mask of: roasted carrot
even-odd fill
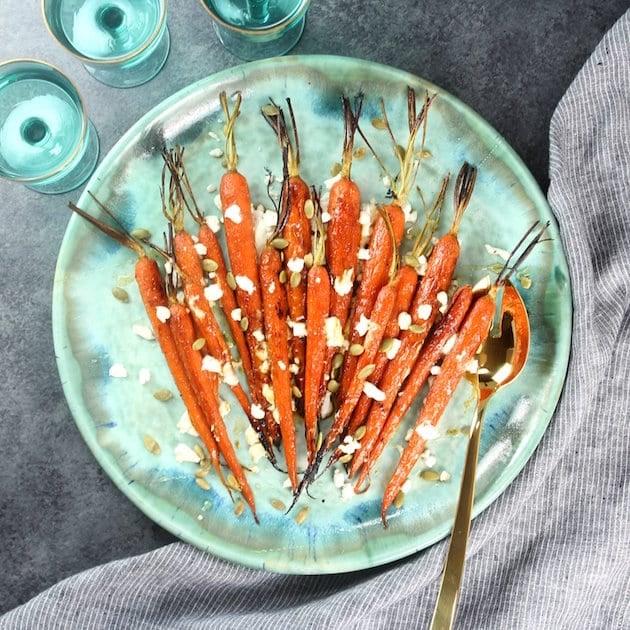
[[[440,309],[439,294],[448,292],[459,256],[460,246],[457,235],[461,217],[468,204],[474,185],[476,169],[466,163],[459,172],[455,192],[455,215],[450,230],[437,241],[429,257],[425,274],[418,288],[412,304],[410,316],[411,324],[401,335],[401,344],[397,353],[387,366],[378,386],[382,393],[379,400],[373,401],[366,423],[366,432],[361,442],[361,446],[353,457],[352,470],[356,472],[375,443],[400,389],[413,366],[435,320]]]
[[[71,209],[109,236],[136,253],[138,257],[135,267],[135,276],[141,298],[150,322],[176,386],[182,398],[192,424],[205,445],[214,467],[220,479],[224,482],[219,460],[219,450],[215,439],[209,429],[209,424],[204,411],[198,402],[178,353],[173,336],[168,323],[169,304],[159,266],[155,260],[147,256],[141,244],[129,235],[113,228],[90,215],[70,202]],[[109,214],[106,208],[99,203],[102,208]]]
[[[264,413],[261,423],[270,443],[279,444],[280,434],[278,424],[272,419],[270,406],[263,396],[263,385],[270,385],[269,373],[263,367],[267,354],[267,346],[264,337],[263,307],[255,242],[251,197],[247,178],[237,170],[238,158],[234,133],[234,127],[240,110],[241,94],[237,94],[233,110],[230,112],[226,92],[221,92],[220,99],[226,118],[225,132],[226,140],[226,171],[221,178],[219,190],[224,220],[224,224],[228,254],[236,288],[236,298],[247,324],[245,332],[253,368],[252,399]]]
[[[252,511],[255,520],[258,521],[253,493],[240,463],[221,413],[218,392],[218,380],[215,374],[204,370],[202,366],[202,354],[193,347],[196,337],[193,322],[186,308],[175,301],[171,303],[169,323],[180,359],[186,370],[190,382],[200,403],[210,419],[210,427],[222,456],[236,479],[242,495]]]
[[[355,486],[357,490],[362,488],[368,474],[386,446],[391,440],[404,416],[411,406],[428,377],[432,369],[438,362],[448,341],[458,330],[469,309],[473,296],[471,287],[467,285],[457,291],[448,310],[443,318],[431,333],[422,349],[418,358],[395,402],[372,449],[364,455],[364,462]],[[356,473],[356,467],[351,465],[349,471],[350,477]]]
[[[306,281],[308,269],[304,259],[311,251],[311,225],[306,209],[310,204],[310,189],[300,175],[300,143],[294,114],[290,99],[286,99],[293,132],[292,142],[286,120],[282,109],[272,103],[262,108],[263,116],[274,130],[278,138],[286,165],[288,179],[287,200],[288,209],[280,235],[288,244],[283,251],[285,271],[288,279],[286,291],[291,326],[296,324],[299,329],[304,325],[306,313]],[[296,386],[301,393],[304,389],[306,344],[305,337],[293,333],[290,342],[290,357]]]
[[[459,331],[453,348],[445,357],[440,370],[430,388],[409,440],[404,449],[396,468],[385,489],[381,509],[381,519],[386,526],[386,514],[415,465],[424,447],[423,425],[429,424],[434,426],[439,420],[464,373],[467,365],[475,355],[480,345],[487,335],[495,313],[495,293],[490,293],[478,297],[474,302]]]
[[[262,289],[265,296],[264,309],[264,321],[268,350],[271,380],[273,387],[273,415],[279,425],[288,474],[293,490],[297,490],[297,451],[295,425],[293,419],[292,395],[289,365],[289,351],[287,318],[288,310],[285,289],[279,277],[283,267],[280,251],[269,243],[263,249],[260,259],[260,276]]]
[[[319,425],[320,394],[325,372],[325,362],[327,351],[326,345],[325,322],[330,310],[330,279],[328,271],[324,265],[324,250],[325,236],[319,213],[316,217],[316,236],[313,242],[313,264],[308,272],[307,279],[306,311],[307,315],[306,326],[306,367],[304,391],[304,419],[308,466],[312,466],[316,456]]]
[[[390,177],[394,200],[383,208],[386,213],[379,213],[372,230],[368,248],[368,258],[363,266],[362,277],[357,290],[350,326],[350,345],[358,343],[360,337],[356,328],[363,317],[369,317],[379,290],[386,284],[388,276],[388,266],[395,249],[399,247],[403,235],[406,218],[403,208],[413,187],[419,164],[416,153],[415,142],[418,133],[426,122],[431,99],[427,96],[420,113],[416,113],[415,92],[409,88],[407,94],[409,135],[405,149],[401,151],[393,135],[387,116],[384,103],[381,103],[384,124],[392,140],[397,158],[399,162],[400,172],[398,178]],[[347,352],[344,359],[341,386],[342,396],[355,378],[357,358]],[[384,216],[392,226],[395,238],[393,243]]]

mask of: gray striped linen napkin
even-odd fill
[[[475,521],[469,545],[469,556],[458,617],[460,628],[630,628],[630,429],[627,422],[630,405],[630,128],[630,11],[606,35],[559,104],[551,123],[550,201],[559,222],[570,264],[575,310],[572,356],[564,393],[550,427],[530,462],[508,490]],[[285,576],[237,567],[180,542],[144,555],[114,562],[66,579],[0,619],[1,629],[29,628],[222,629],[388,628],[427,627],[433,610],[446,546],[446,540],[421,553],[389,566],[357,573],[328,576]]]

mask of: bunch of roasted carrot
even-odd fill
[[[344,462],[358,492],[366,485],[371,470],[432,372],[436,375],[400,460],[385,490],[382,507],[383,522],[423,449],[428,426],[436,424],[479,346],[488,333],[494,309],[486,294],[476,295],[470,286],[460,287],[453,295],[453,276],[460,252],[457,230],[475,186],[476,168],[464,163],[455,182],[453,222],[447,234],[434,238],[449,179],[445,178],[412,250],[400,257],[408,202],[423,153],[431,97],[426,96],[418,113],[414,90],[408,89],[408,140],[402,147],[395,141],[383,104],[381,124],[392,140],[399,168],[396,177],[390,177],[391,191],[372,223],[367,247],[361,247],[361,193],[350,175],[356,133],[372,148],[359,126],[363,97],[342,100],[345,130],[340,173],[330,190],[327,208],[322,210],[319,193],[300,178],[300,150],[294,113],[287,99],[288,121],[282,108],[271,101],[261,112],[278,139],[284,165],[277,225],[258,255],[250,190],[245,176],[239,172],[235,133],[242,102],[238,93],[230,106],[225,92],[220,97],[226,121],[225,172],[219,184],[227,255],[196,203],[184,166],[183,149],[163,150],[162,207],[170,227],[164,248],[153,247],[165,261],[166,274],[145,249],[146,244],[72,206],[76,211],[138,254],[136,279],[151,322],[184,403],[221,479],[221,456],[233,474],[248,505],[256,517],[254,497],[221,412],[219,385],[224,382],[237,397],[272,465],[287,471],[295,498],[317,477],[324,463]],[[302,416],[306,448],[306,470],[299,470],[297,430]],[[222,330],[213,309],[221,307],[230,332]],[[188,214],[198,223],[195,237],[183,225]],[[248,394],[237,376],[240,361],[247,384]],[[228,341],[231,335],[239,355],[233,357]]]

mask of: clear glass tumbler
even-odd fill
[[[83,102],[74,84],[57,68],[47,63],[29,59],[18,59],[0,63],[0,177],[23,183],[28,187],[42,193],[62,193],[76,188],[86,181],[93,171],[98,158],[99,145],[97,133],[88,119]]]
[[[215,32],[226,49],[243,60],[252,60],[282,55],[292,49],[298,42],[304,29],[306,15],[310,0],[200,0],[212,18]]]
[[[157,75],[166,61],[170,47],[170,37],[166,22],[166,0],[42,0],[42,11],[45,22],[52,36],[65,48],[81,61],[86,69],[95,79],[110,86],[123,88],[132,87],[145,83]]]

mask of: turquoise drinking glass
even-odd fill
[[[83,102],[74,84],[57,68],[47,63],[29,59],[18,59],[0,63],[0,177],[25,184],[29,188],[44,193],[62,193],[76,188],[86,181],[93,171],[98,158],[99,143],[97,135],[87,116]]]
[[[60,44],[81,61],[88,72],[97,80],[113,87],[126,88],[143,84],[157,75],[166,61],[170,47],[170,37],[166,22],[166,0],[42,0],[42,11],[44,20],[51,34]]]
[[[282,55],[286,53],[296,45],[303,33],[307,10],[311,0],[200,0],[212,18],[214,31],[226,49],[236,56],[244,60],[252,60]]]

